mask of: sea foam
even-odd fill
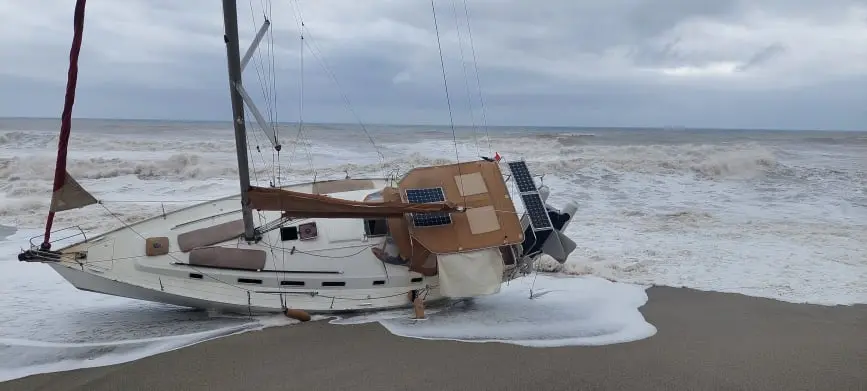
[[[338,324],[353,324],[378,321],[396,336],[435,340],[451,340],[467,342],[499,342],[534,347],[574,346],[579,345],[604,345],[634,341],[650,337],[656,333],[656,328],[645,320],[639,309],[648,299],[643,286],[612,282],[595,276],[574,277],[550,275],[530,275],[505,283],[498,294],[458,302],[448,307],[429,311],[423,320],[412,319],[409,311],[395,311],[342,318],[331,322]]]

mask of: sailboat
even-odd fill
[[[227,61],[240,193],[165,213],[93,237],[77,226],[52,231],[54,213],[102,204],[65,170],[84,17],[85,0],[77,0],[66,99],[63,113],[53,191],[44,235],[34,238],[18,256],[20,261],[45,263],[79,290],[187,307],[241,313],[283,312],[290,308],[313,313],[378,310],[411,306],[415,303],[468,298],[498,293],[502,284],[529,272],[537,259],[545,253],[563,263],[576,245],[562,233],[577,209],[573,203],[559,210],[547,204],[548,187],[537,185],[524,160],[504,162],[499,157],[415,168],[399,177],[353,178],[268,187],[250,185],[245,107],[259,117],[242,83],[242,70],[267,27],[267,19],[242,59],[239,42],[236,1],[222,0]],[[508,186],[515,186],[526,210],[519,214]],[[72,244],[53,249],[52,236],[74,237]]]

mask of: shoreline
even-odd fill
[[[649,301],[640,309],[646,320],[657,328],[657,334],[642,340],[603,346],[529,347],[493,342],[465,342],[415,339],[393,335],[380,324],[333,325],[324,320],[286,327],[273,327],[212,340],[122,364],[29,376],[0,384],[0,390],[140,390],[163,389],[205,390],[362,389],[416,389],[421,390],[470,389],[525,390],[529,389],[694,390],[716,389],[855,390],[867,387],[867,304],[829,306],[791,303],[736,294],[694,290],[686,288],[652,287],[647,290]]]

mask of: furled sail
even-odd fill
[[[58,145],[58,153],[53,186],[52,204],[47,218],[42,249],[50,249],[50,235],[55,211],[80,207],[85,198],[78,197],[74,203],[63,206],[61,200],[65,192],[65,188],[70,185],[77,190],[72,193],[85,194],[91,198],[93,198],[73,180],[71,184],[66,181],[71,178],[66,171],[66,165],[68,144],[71,128],[72,110],[74,103],[78,69],[78,61],[83,33],[86,0],[77,0],[74,13],[74,32],[70,52],[67,85],[63,111],[61,119],[61,127]],[[68,207],[73,204],[78,206]]]
[[[253,209],[272,211],[283,211],[285,216],[298,217],[341,218],[367,218],[400,216],[411,213],[458,212],[463,210],[450,202],[426,203],[407,203],[400,201],[368,202],[347,200],[316,194],[311,194],[280,189],[252,187],[248,192],[250,202]]]

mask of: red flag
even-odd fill
[[[494,160],[497,162],[499,162],[502,158],[501,156],[497,151],[494,156]]]

